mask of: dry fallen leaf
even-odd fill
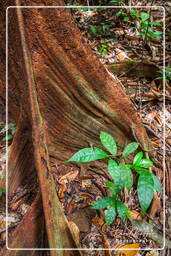
[[[135,219],[142,220],[142,216],[141,213],[134,210],[130,210],[132,211],[129,211],[130,217],[131,219]]]
[[[96,218],[95,216],[92,220],[92,223],[96,226],[100,227],[103,226],[104,222],[104,220],[103,219],[98,217],[97,215]]]
[[[116,56],[117,60],[121,61],[126,60],[130,60],[130,59],[125,52],[117,48],[115,49],[116,53]]]
[[[75,199],[76,198],[72,197],[68,204],[66,208],[66,211],[68,214],[71,213],[74,208],[75,207],[76,207]]]
[[[106,235],[102,232],[101,233],[103,242],[104,248],[110,249],[111,248],[110,243]],[[112,252],[109,250],[105,250],[105,256],[112,256]]]
[[[76,244],[79,249],[80,246],[80,232],[78,226],[74,223],[76,222],[69,221],[68,226],[75,240]]]
[[[8,227],[9,227],[14,224],[20,221],[20,217],[17,213],[13,212],[12,213],[8,213],[8,217],[6,217],[6,212],[1,212],[0,215],[0,226],[1,232],[0,237],[3,241],[6,239],[6,233],[5,231],[6,227],[6,222]],[[2,231],[3,229],[4,231],[3,233]]]
[[[160,119],[159,115],[156,114],[154,117],[157,122],[161,125],[163,124],[161,118]]]
[[[148,252],[147,252],[145,256],[159,256],[159,255],[158,251],[153,250]]]
[[[161,201],[159,196],[156,191],[155,193],[154,191],[154,196],[152,204],[150,208],[149,214],[151,218],[154,218],[159,210],[161,209]]]
[[[67,188],[66,184],[62,184],[59,188],[58,193],[59,198],[61,199],[65,197],[65,193],[67,189]]]
[[[24,204],[25,198],[26,197],[23,197],[16,202],[10,204],[10,206],[11,210],[16,211],[23,202]]]
[[[117,255],[120,256],[136,256],[139,251],[140,247],[140,244],[139,243],[136,243],[132,244],[128,244],[121,247],[120,248],[117,252]],[[129,250],[130,249],[135,249],[133,250]],[[126,250],[127,248],[128,250]]]
[[[65,184],[69,182],[69,181],[73,181],[77,176],[79,172],[78,170],[74,170],[76,171],[71,171],[63,176],[58,180],[58,183],[63,184]]]

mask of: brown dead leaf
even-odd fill
[[[75,199],[73,196],[72,198],[69,202],[66,208],[67,213],[70,214],[71,213],[75,206]]]
[[[153,141],[155,140],[152,141],[153,146],[156,147],[160,147],[160,140],[158,138],[157,140]]]
[[[8,211],[8,219],[6,216],[6,212],[1,212],[0,215],[0,229],[2,230],[6,228],[6,223],[9,228],[11,225],[15,225],[14,224],[19,222],[20,220],[20,216],[16,213],[15,212],[9,213]],[[0,231],[3,233],[0,234],[0,238],[4,241],[6,238],[6,234],[5,230],[4,232]]]
[[[103,244],[104,246],[104,248],[110,249],[111,247],[108,239],[106,235],[102,232],[101,232]],[[109,250],[105,250],[105,256],[112,256],[112,254],[110,253],[113,253]]]
[[[171,146],[171,136],[169,136],[166,138],[166,142]]]
[[[26,214],[26,213],[30,208],[31,206],[25,203],[22,203],[19,207],[19,211],[20,211],[22,215]]]
[[[91,221],[92,220],[88,218],[88,214],[92,211],[89,209],[80,209],[72,213],[67,216],[68,220],[74,222],[77,226],[80,232],[88,232],[90,229]]]
[[[80,247],[80,232],[78,226],[74,223],[76,222],[69,221],[68,225],[71,232],[73,236],[75,241],[78,248]]]
[[[162,125],[162,121],[160,117],[156,114],[154,117],[157,122],[161,125]]]
[[[6,232],[4,232],[0,234],[0,238],[4,241],[6,240]]]
[[[10,204],[11,211],[12,210],[14,211],[17,210],[19,206],[23,203],[24,203],[25,199],[25,197],[22,197],[21,199],[16,202]]]
[[[121,61],[126,60],[130,60],[130,59],[125,52],[117,48],[115,49],[116,53],[116,56],[117,60]]]
[[[131,219],[135,219],[142,220],[142,214],[141,213],[134,210],[130,210],[129,212],[130,216]]]
[[[154,250],[147,252],[145,256],[159,256],[159,252]]]
[[[89,179],[85,179],[83,180],[82,181],[81,185],[83,188],[87,188],[91,186],[92,184],[91,180]],[[81,180],[81,177],[80,178]]]
[[[67,188],[66,184],[62,184],[59,188],[58,193],[59,198],[61,199],[65,197],[65,193],[67,189]]]
[[[139,251],[140,247],[140,244],[138,243],[134,243],[136,244],[128,244],[123,246],[117,251],[117,255],[120,256],[136,256]],[[130,250],[130,249],[134,249],[135,250]],[[127,249],[129,250],[126,250]]]
[[[70,181],[76,180],[75,179],[77,176],[79,172],[78,170],[73,170],[75,171],[71,171],[63,176],[58,180],[58,183],[63,184],[65,184],[69,182]]]
[[[157,212],[161,209],[161,204],[160,199],[157,193],[158,192],[154,192],[154,196],[151,207],[149,213],[150,217],[153,218],[155,217]]]
[[[91,199],[92,197],[90,194],[83,192],[81,193],[80,194],[82,199],[85,200]]]
[[[100,227],[102,227],[104,223],[104,220],[102,218],[95,216],[92,220],[92,222],[95,226]]]

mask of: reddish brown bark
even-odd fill
[[[22,9],[25,20],[25,27],[27,34],[27,43],[30,50],[33,68],[34,78],[36,83],[39,100],[40,110],[46,125],[46,130],[48,134],[48,142],[49,153],[63,160],[67,158],[74,151],[81,147],[86,146],[90,142],[98,144],[98,138],[100,130],[106,130],[113,134],[119,144],[123,145],[128,139],[133,140],[132,129],[141,143],[142,147],[148,150],[148,138],[142,126],[141,121],[133,106],[119,85],[92,53],[90,48],[82,37],[80,32],[73,23],[69,9],[57,9]],[[27,1],[27,5],[44,5],[45,1]],[[9,22],[9,28],[15,20],[11,18]],[[49,5],[53,5],[57,2],[49,1]],[[15,12],[11,8],[9,14]],[[63,3],[60,0],[59,5]]]

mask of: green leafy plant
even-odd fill
[[[108,48],[107,50],[108,46],[104,44],[103,44],[98,48],[98,52],[104,55],[105,57],[108,53]]]
[[[4,136],[2,139],[2,141],[4,141],[12,139],[14,134],[16,130],[16,123],[12,122],[7,125],[5,123],[1,122],[0,124],[2,128],[3,127],[0,131],[0,135],[3,134],[5,134],[7,130],[8,131],[9,131],[8,135]]]
[[[100,34],[100,32],[98,28],[96,27],[98,26],[90,25],[89,25],[91,32],[95,35]]]
[[[165,72],[161,70],[156,71],[161,74],[163,75],[157,78],[156,77],[156,81],[157,79],[161,79],[165,78],[166,82],[170,82],[171,80],[171,67],[166,67],[165,70]]]
[[[114,14],[118,17],[122,16],[123,17],[129,17],[128,14],[129,16],[128,12],[127,12],[123,10],[120,10],[118,11]]]
[[[158,31],[154,31],[152,27],[152,25],[158,26],[162,26],[162,24],[157,22],[149,22],[150,15],[148,14],[150,13],[145,12],[141,12],[139,16],[137,16],[137,13],[135,17],[136,17],[139,24],[139,35],[143,36],[147,36],[149,38],[151,37],[156,38],[160,40],[161,38],[162,32]],[[133,15],[135,15],[134,13]],[[134,12],[135,14],[135,11]]]
[[[100,26],[90,25],[89,26],[89,27],[94,36],[97,36],[106,37],[111,35],[110,30],[109,32],[110,28],[109,25],[102,23],[100,24],[98,25]]]
[[[146,12],[141,12],[139,13],[134,10],[135,9],[130,8],[130,12],[125,11],[121,10],[116,13],[115,15],[119,17],[119,16],[123,17],[123,21],[126,22],[130,22],[132,23],[135,19],[137,23],[136,25],[132,25],[130,28],[139,30],[138,31],[138,35],[145,37],[147,37],[147,39],[154,38],[161,40],[162,32],[158,31],[154,31],[153,26],[157,27],[158,26],[162,27],[162,24],[158,22],[151,22],[149,21],[150,17],[150,14]]]
[[[149,168],[153,166],[153,162],[149,159],[143,157],[143,152],[139,152],[135,155],[133,159],[133,163],[129,164],[125,164],[121,163],[126,158],[136,151],[140,143],[134,142],[129,143],[124,149],[120,157],[118,153],[117,145],[113,137],[109,134],[105,132],[100,132],[100,140],[103,146],[109,153],[97,147],[93,147],[87,148],[82,149],[76,153],[68,160],[66,162],[72,161],[82,163],[99,160],[100,159],[108,159],[108,171],[111,177],[112,181],[105,182],[106,186],[112,194],[112,196],[104,197],[97,200],[90,208],[99,210],[106,209],[105,216],[105,221],[108,226],[114,221],[117,215],[124,221],[127,218],[129,218],[129,209],[123,202],[119,200],[119,194],[125,189],[127,189],[129,193],[133,185],[133,175],[132,168],[139,175],[138,180],[137,189],[139,201],[141,207],[143,212],[146,212],[150,205],[154,195],[154,191],[162,192],[162,188],[159,180],[154,174],[149,171]]]
[[[122,0],[110,0],[109,3],[118,3]]]
[[[78,9],[76,10],[81,10],[85,12],[92,10],[97,11],[102,11],[106,9],[104,8],[99,8],[101,7],[96,8],[89,6],[90,7],[85,7],[69,4],[67,4],[67,7],[72,9],[73,8]]]
[[[2,198],[3,192],[6,192],[6,189],[4,189],[0,188],[0,200]]]

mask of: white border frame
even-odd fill
[[[165,8],[162,6],[76,6],[72,7],[68,6],[10,6],[6,8],[6,124],[7,126],[6,135],[8,135],[8,10],[11,9],[22,8],[20,9],[27,8],[67,8],[71,9],[80,8],[106,8],[106,9],[110,8],[121,9],[131,8],[136,9],[134,8],[140,9],[145,8],[145,9],[149,8],[162,9],[163,11],[163,69],[165,72],[165,16],[166,18],[165,12]],[[49,251],[59,251],[66,250],[64,251],[72,250],[79,251],[77,250],[84,251],[102,251],[100,250],[109,251],[116,251],[120,249],[121,248],[65,248],[10,248],[8,245],[8,221],[7,223],[8,217],[8,140],[6,140],[6,195],[6,246],[8,250],[15,250],[24,251],[28,250],[33,251],[31,250],[37,251],[41,250],[42,251],[48,250]],[[154,250],[158,251],[166,249],[165,248],[165,220],[166,218],[164,208],[165,210],[165,89],[165,74],[164,72],[163,79],[163,121],[164,125],[163,130],[163,168],[164,172],[163,181],[163,210],[164,214],[163,223],[163,247],[161,248],[151,248],[137,249],[140,251],[147,251]],[[129,250],[131,251],[136,249],[122,249],[123,251],[125,250]]]

